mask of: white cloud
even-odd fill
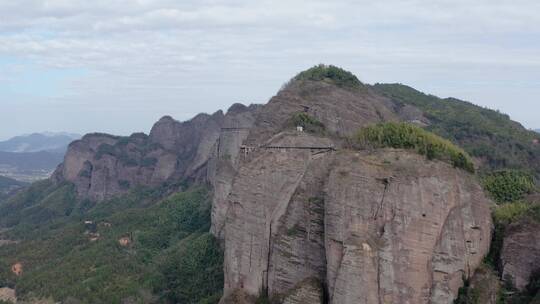
[[[65,83],[73,106],[91,103],[96,109],[109,108],[111,103],[125,105],[134,100],[158,103],[165,113],[175,114],[176,107],[185,107],[189,113],[201,110],[210,111],[239,100],[263,102],[274,93],[281,84],[301,69],[320,62],[334,63],[352,70],[366,81],[398,81],[429,89],[436,89],[433,93],[452,94],[451,88],[482,82],[484,90],[504,90],[499,83],[511,83],[523,75],[522,83],[532,83],[539,77],[540,49],[540,2],[531,0],[498,1],[480,0],[425,1],[415,0],[365,1],[292,0],[284,1],[205,0],[201,1],[146,0],[0,0],[0,58],[19,58],[50,70],[81,69],[89,72],[83,77],[73,78]],[[468,87],[465,98],[478,98],[477,102],[514,112],[516,103],[505,107],[503,100],[494,100],[492,92],[484,94]],[[528,113],[515,109],[515,116],[531,125],[540,123]],[[132,128],[138,121],[127,122],[126,130]],[[0,83],[10,80],[4,74],[0,79]],[[198,101],[197,107],[190,104],[190,100]],[[109,129],[116,130],[112,121]],[[529,96],[525,103],[536,97]]]

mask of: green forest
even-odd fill
[[[33,185],[31,189],[12,199],[14,203],[31,202],[39,207],[41,211],[31,215],[42,225],[36,230],[21,213],[2,218],[15,219],[19,223],[3,235],[24,241],[15,245],[0,247],[0,286],[17,287],[18,297],[23,300],[47,298],[74,303],[120,303],[127,298],[136,303],[156,302],[169,303],[218,303],[223,285],[222,252],[213,236],[208,233],[210,225],[210,200],[208,190],[201,186],[185,192],[176,193],[161,199],[151,190],[139,189],[92,207],[84,213],[72,209],[66,210],[66,205],[82,206],[84,202],[76,202],[72,187],[65,185],[55,187],[44,181]],[[15,262],[23,265],[24,275],[17,277],[9,269]]]
[[[419,127],[406,123],[393,123],[383,123],[363,128],[359,130],[353,139],[355,144],[364,148],[383,148],[387,147],[409,149],[414,150],[430,160],[436,159],[450,163],[455,167],[464,169],[472,173],[475,172],[474,164],[466,152],[449,141],[442,138]]]
[[[405,85],[397,84],[375,84],[372,88],[376,91],[388,97],[397,104],[414,106],[421,110],[430,122],[426,129],[458,145],[472,156],[482,160],[481,171],[488,172],[500,169],[517,169],[530,171],[536,178],[540,178],[540,134],[527,130],[518,123],[511,120],[509,116],[493,110],[477,106],[471,103],[453,98],[439,98],[435,96],[425,94]]]

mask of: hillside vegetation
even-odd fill
[[[513,202],[524,198],[528,194],[532,193],[535,189],[534,179],[532,175],[522,171],[512,170],[501,170],[488,174],[484,179],[484,187],[491,195],[493,199],[500,203],[509,202]]]
[[[320,134],[324,134],[325,130],[325,125],[315,118],[305,113],[295,113],[290,120],[290,126],[292,127],[301,126],[305,132],[312,133]]]
[[[72,212],[76,211],[81,207],[77,205],[73,185],[67,184],[55,185],[51,180],[44,180],[34,183],[24,191],[8,199],[0,205],[0,227],[11,227],[19,224],[35,226],[48,221],[54,218],[69,216]]]
[[[494,208],[493,214],[494,230],[490,251],[485,261],[491,268],[497,271],[500,275],[502,271],[501,259],[500,258],[507,229],[511,225],[522,223],[526,223],[531,220],[540,223],[540,202],[535,203],[520,201],[516,201],[502,204]],[[522,291],[517,290],[509,278],[501,278],[504,284],[498,294],[498,303],[505,304],[528,304],[537,303],[540,298],[540,268],[536,268],[529,279],[529,283],[526,288]],[[478,303],[480,302],[462,302],[470,304]]]
[[[406,123],[394,123],[383,123],[366,127],[358,131],[354,139],[355,143],[361,147],[382,148],[387,147],[409,149],[414,150],[430,159],[438,159],[449,163],[456,167],[464,169],[470,172],[474,172],[474,165],[467,153],[448,141],[419,127]]]
[[[540,177],[540,144],[536,143],[540,140],[540,135],[532,131],[527,130],[518,123],[510,120],[509,116],[496,111],[480,107],[471,103],[452,98],[442,99],[432,95],[425,94],[405,85],[397,84],[377,84],[372,87],[375,91],[387,96],[399,104],[406,105],[412,105],[423,111],[425,116],[430,120],[430,125],[426,129],[457,144],[471,155],[480,158],[483,162],[482,171],[488,171],[509,168],[530,170],[536,177]]]
[[[340,87],[347,88],[358,88],[362,86],[362,84],[355,75],[350,72],[336,66],[320,64],[301,72],[294,77],[291,82],[308,80],[311,81],[322,81],[336,85]]]
[[[82,303],[120,303],[127,299],[149,303],[153,302],[176,303],[217,303],[223,286],[222,253],[216,241],[208,232],[210,225],[210,203],[208,191],[204,188],[196,188],[186,192],[177,193],[163,200],[156,200],[153,191],[138,190],[92,207],[83,216],[76,212],[64,217],[52,217],[48,223],[42,222],[38,231],[19,218],[19,222],[3,237],[24,240],[20,243],[0,247],[0,286],[15,287],[21,299],[40,298],[52,298],[57,301],[76,300]],[[11,273],[10,266],[16,263],[22,263],[24,271],[20,278]],[[63,191],[69,192],[70,187],[64,185],[52,192]],[[36,185],[44,188],[51,185],[44,183]],[[38,198],[36,186],[31,192]]]
[[[0,176],[0,192],[3,191],[7,190],[12,187],[15,186],[24,186],[26,183],[15,180],[14,179],[3,176]]]
[[[483,178],[484,187],[486,191],[497,203],[493,208],[493,213],[494,231],[489,253],[485,260],[486,264],[501,275],[502,271],[501,256],[507,229],[512,225],[527,223],[533,221],[540,223],[540,202],[530,201],[527,197],[527,195],[536,191],[532,175],[525,172],[514,170],[502,170],[491,173]],[[533,299],[540,300],[540,269],[534,270],[535,271],[529,281],[529,283],[524,291],[520,291],[516,289],[511,280],[502,277],[504,283],[498,295],[498,303],[523,304],[538,303]],[[480,303],[472,301],[457,302],[458,303]]]
[[[0,202],[8,197],[17,190],[27,186],[27,184],[23,182],[18,181],[8,177],[0,176]]]

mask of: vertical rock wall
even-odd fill
[[[482,189],[472,175],[440,162],[428,161],[421,156],[407,152],[386,150],[373,155],[349,151],[315,154],[304,152],[263,152],[239,169],[229,197],[225,228],[225,298],[239,290],[253,298],[266,293],[274,300],[290,303],[308,303],[306,299],[325,298],[332,303],[452,303],[462,282],[462,276],[471,276],[489,249],[491,223],[489,202],[484,196]],[[293,142],[297,138],[286,138]]]
[[[531,218],[526,217],[512,224],[506,229],[501,253],[502,277],[505,280],[510,280],[513,285],[520,290],[524,290],[530,279],[532,272],[540,270],[540,223]]]

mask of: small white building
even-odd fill
[[[297,126],[296,129],[298,132],[303,132],[303,127],[301,126]]]

